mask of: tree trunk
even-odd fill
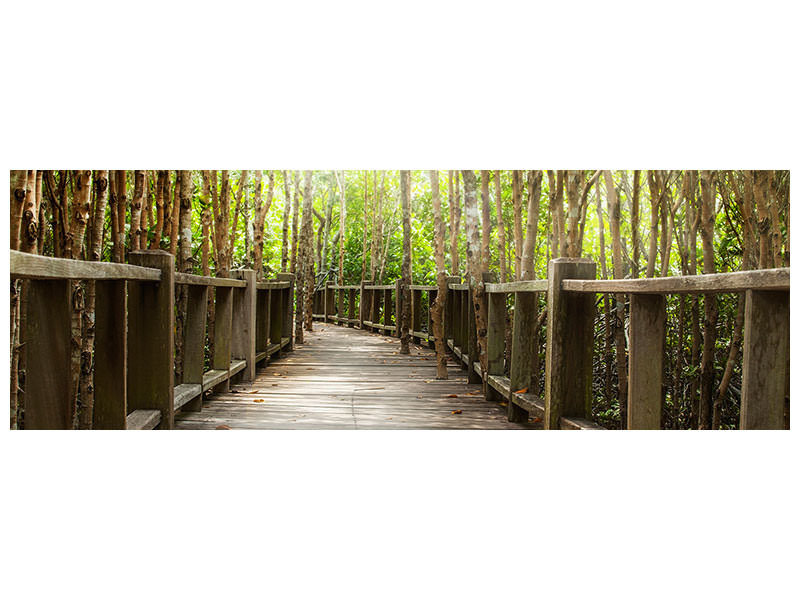
[[[301,268],[304,281],[304,295],[303,299],[305,328],[308,332],[313,330],[313,301],[315,288],[314,273],[313,230],[313,202],[312,171],[304,171],[303,203],[301,237],[299,244],[302,252]]]
[[[650,195],[651,218],[650,223],[649,252],[646,273],[646,278],[652,278],[655,273],[655,267],[657,252],[658,224],[658,213],[660,202],[660,195],[657,184],[655,171],[650,170],[648,173],[648,184]]]
[[[181,195],[180,190],[181,182],[178,171],[175,171],[175,176],[172,197],[172,209],[170,223],[170,243],[169,250],[176,258],[176,265],[178,261],[178,248],[180,224],[180,218],[181,206],[180,197]]]
[[[210,172],[205,169],[202,173],[201,203],[202,207],[201,221],[202,225],[201,267],[204,276],[210,276],[210,262],[209,258],[210,250],[210,237],[212,213],[211,212],[211,191]]]
[[[504,284],[507,280],[506,241],[505,225],[503,215],[503,204],[501,190],[500,170],[494,170],[494,176],[495,192],[497,212],[498,244],[498,251],[500,275],[500,282]]]
[[[772,244],[771,235],[771,222],[768,205],[768,172],[763,170],[750,172],[755,203],[758,215],[759,245],[759,269],[774,268],[774,257],[771,248]]]
[[[451,275],[460,275],[460,255],[458,242],[459,237],[461,213],[459,185],[459,175],[458,171],[449,171],[449,193],[450,225],[450,239]]]
[[[540,204],[541,187],[543,175],[542,170],[529,170],[528,175],[528,218],[525,233],[521,262],[521,279],[526,280],[535,279],[535,256]]]
[[[345,176],[345,171],[342,171],[340,180],[337,174],[337,179],[340,189],[340,205],[339,228],[339,274],[338,281],[339,285],[344,285],[344,258],[345,238],[346,216],[346,199]]]
[[[522,229],[522,213],[521,190],[521,171],[517,170],[512,170],[512,198],[514,217],[514,254],[515,258],[514,277],[517,281],[522,279],[523,234]]]
[[[566,171],[566,188],[568,204],[567,225],[567,256],[575,258],[579,257],[578,239],[580,214],[579,210],[580,190],[580,186],[583,173],[582,171],[571,170],[573,171]]]
[[[262,205],[261,198],[262,181],[263,175],[261,170],[257,170],[255,184],[255,198],[254,202],[256,214],[254,222],[254,237],[253,241],[254,261],[254,268],[256,272],[256,277],[259,281],[263,279],[263,262],[264,232],[266,219],[273,199],[275,182],[274,171],[268,171],[268,177],[269,181],[268,185],[266,201]]]
[[[411,319],[411,291],[410,287],[412,283],[411,264],[411,210],[410,206],[411,182],[410,171],[400,170],[400,183],[403,229],[403,256],[401,272],[401,319],[400,323],[401,331],[401,354],[411,354],[409,345],[410,337],[409,331]]]
[[[714,359],[716,335],[716,327],[718,315],[717,297],[713,294],[706,294],[705,299],[705,316],[703,338],[703,350],[701,364],[701,387],[699,425],[700,429],[708,429],[712,427],[712,399],[714,387]],[[702,203],[701,232],[703,244],[703,273],[715,273],[714,250],[714,224],[716,212],[715,201],[714,176],[713,171],[700,171],[700,178]]]
[[[444,332],[443,313],[444,304],[447,294],[447,277],[444,254],[444,240],[445,236],[444,227],[441,211],[441,205],[439,187],[439,172],[431,169],[430,173],[434,219],[434,253],[437,272],[437,285],[438,289],[435,301],[430,308],[433,324],[433,331],[437,362],[437,373],[436,378],[442,380],[448,379],[446,345]]]
[[[381,186],[378,195],[377,208],[373,217],[373,224],[372,239],[370,257],[370,280],[376,283],[376,275],[379,264],[381,244],[383,232],[383,205],[385,190],[385,185],[386,171],[381,171]]]
[[[364,207],[362,239],[362,266],[361,279],[363,282],[366,278],[367,252],[368,207],[368,172],[364,170]]]
[[[480,246],[481,240],[478,225],[479,214],[477,205],[475,176],[473,170],[462,170],[465,189],[465,207],[467,238],[467,259],[469,275],[469,283],[473,298],[477,341],[482,372],[487,373],[487,315],[488,309],[482,272],[481,250]]]
[[[481,206],[482,210],[481,221],[481,254],[482,262],[481,266],[482,272],[486,272],[490,271],[491,255],[490,251],[491,223],[489,189],[489,170],[481,170]]]
[[[10,243],[11,250],[20,250],[21,246],[21,225],[26,203],[26,194],[29,171],[23,170],[11,171],[10,178]]]
[[[228,255],[232,261],[237,233],[239,216],[242,210],[242,198],[247,195],[248,176],[250,171],[242,170],[240,174],[235,200],[235,207],[228,240]]]
[[[620,413],[620,428],[625,430],[627,422],[627,391],[628,381],[625,330],[625,294],[616,294],[615,322],[614,326],[618,376],[618,401]],[[620,226],[620,205],[611,170],[603,171],[606,187],[610,229],[612,240],[612,260],[615,279],[622,279],[624,272],[622,261]]]
[[[131,203],[131,209],[130,230],[129,237],[131,250],[138,250],[144,248],[142,237],[141,217],[144,200],[146,171],[140,170],[134,171],[134,191]]]
[[[640,170],[633,170],[633,187],[631,213],[631,228],[632,232],[631,236],[632,246],[632,278],[638,278],[639,272],[639,210],[640,188]]]
[[[286,273],[289,266],[289,220],[291,212],[291,193],[288,172],[284,170],[281,172],[283,181],[285,197],[282,225],[281,268],[280,269],[282,273]]]
[[[612,366],[613,358],[611,336],[611,317],[610,294],[603,294],[604,316],[603,354],[604,372],[604,401],[606,405],[610,405],[612,393]],[[599,253],[602,279],[608,279],[607,262],[605,248],[605,242],[604,221],[601,198],[598,185],[596,189],[597,211],[599,235]]]
[[[297,265],[298,228],[299,214],[299,200],[300,192],[299,175],[298,171],[293,171],[294,196],[293,199],[292,224],[292,234],[291,257],[290,263],[291,265],[291,273],[298,274]]]
[[[39,214],[39,204],[41,199],[42,171],[31,170],[26,172],[25,193],[22,208],[21,220],[18,225],[14,225],[12,220],[12,238],[16,233],[13,227],[19,227],[19,239],[18,250],[29,253],[36,253],[38,242]],[[12,204],[12,210],[19,208]]]

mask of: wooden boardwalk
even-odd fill
[[[450,380],[440,382],[435,379],[435,354],[433,350],[411,344],[411,356],[399,355],[399,340],[354,329],[315,322],[313,333],[306,332],[306,345],[295,345],[295,350],[258,371],[254,382],[231,386],[231,392],[216,394],[203,401],[202,412],[179,412],[175,417],[176,429],[524,429],[532,426],[508,423],[505,406],[485,399],[480,385],[467,385],[466,374],[451,356],[448,364]]]

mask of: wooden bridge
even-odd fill
[[[592,356],[595,296],[600,293],[630,294],[628,428],[659,429],[662,415],[663,345],[667,294],[746,293],[740,427],[744,429],[782,429],[788,393],[789,322],[789,268],[706,275],[629,280],[595,280],[595,264],[587,259],[557,259],[550,262],[547,279],[497,284],[487,275],[482,283],[489,299],[487,369],[481,368],[474,322],[473,289],[456,277],[449,277],[445,302],[445,336],[451,353],[448,381],[436,381],[429,306],[439,289],[434,286],[411,286],[411,334],[416,345],[409,356],[398,354],[401,282],[390,285],[327,286],[314,292],[314,317],[325,324],[307,335],[308,345],[293,345],[294,275],[284,273],[269,281],[256,281],[253,270],[233,271],[231,278],[205,277],[175,272],[173,255],[162,251],[130,252],[130,265],[57,259],[11,251],[10,279],[25,279],[21,363],[24,367],[24,428],[29,429],[72,429],[74,414],[71,358],[72,280],[96,281],[96,323],[93,427],[98,429],[379,428],[494,428],[599,429],[591,420]],[[188,300],[182,321],[183,380],[174,380],[176,287],[185,286]],[[534,307],[546,297],[546,322],[544,394],[536,395],[538,373],[531,366],[541,352]],[[209,297],[215,306],[214,351],[206,365],[205,346]],[[507,331],[507,310],[513,304],[513,334]]]

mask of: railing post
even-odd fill
[[[127,282],[123,280],[96,281],[94,376],[94,391],[95,397],[92,429],[126,429],[127,417],[127,325],[128,321],[127,308]]]
[[[368,320],[368,304],[366,296],[367,296],[367,291],[364,286],[368,284],[368,282],[363,280],[360,283],[359,308],[359,317],[358,315],[359,323],[359,328],[363,330],[364,328],[364,321]]]
[[[534,353],[539,353],[538,336],[534,335],[537,330],[536,326],[538,302],[538,294],[534,292],[514,292],[514,302],[510,374],[510,386],[513,400],[513,393],[526,388],[532,393],[540,373],[534,373],[532,368]],[[529,418],[529,412],[509,400],[507,413],[509,421],[525,423]]]
[[[504,375],[504,368],[506,313],[506,293],[487,293],[488,301],[487,346],[487,372],[484,377],[484,392],[487,399],[494,400],[499,400],[503,399],[489,383],[489,375]],[[513,404],[509,399],[508,405]],[[490,282],[495,279],[491,277]]]
[[[454,297],[456,293],[448,288],[450,283],[460,283],[460,278],[456,276],[449,276],[445,279],[448,286],[446,293],[444,312],[444,320],[445,342],[454,338]]]
[[[663,365],[666,307],[665,296],[656,294],[632,294],[630,300],[628,400],[627,429],[661,429]]]
[[[271,321],[271,312],[270,301],[274,290],[266,289],[256,289],[256,335],[255,350],[257,355],[263,352],[267,352],[264,360],[264,364],[269,363],[269,355],[268,351]]]
[[[789,292],[747,290],[745,298],[745,311],[740,429],[785,429],[784,411],[787,394],[787,376],[789,353]]]
[[[338,291],[337,302],[338,300],[337,313],[337,324],[341,326],[345,317],[345,290],[341,289],[340,285],[340,289],[336,290]]]
[[[273,354],[275,358],[279,357],[282,353],[281,345],[283,334],[284,319],[283,321],[284,307],[283,302],[284,294],[288,288],[282,289],[270,289],[268,299],[268,309],[269,313],[266,349],[268,354],[267,359],[267,363],[272,362],[272,355],[269,354],[270,346],[277,344],[279,349]]]
[[[482,383],[482,379],[475,368],[475,363],[479,362],[479,350],[475,320],[475,304],[473,291],[471,287],[467,292],[468,314],[468,354],[469,360],[467,368],[468,383]]]
[[[403,280],[400,277],[395,283],[395,322],[396,326],[395,331],[395,337],[399,339],[402,337],[401,330],[402,309],[401,300],[402,292],[401,292]]]
[[[422,293],[421,290],[411,290],[411,341],[417,344],[421,344],[421,339],[415,334],[421,330],[421,297]]]
[[[231,340],[233,305],[233,288],[224,286],[216,286],[215,293],[215,317],[214,340],[214,354],[211,361],[211,369],[229,371],[231,359]],[[229,378],[214,387],[215,392],[229,391],[230,387]]]
[[[135,265],[161,269],[161,279],[158,283],[131,281],[128,285],[128,351],[128,375],[127,388],[128,412],[141,409],[160,410],[161,414],[160,429],[174,429],[174,317],[175,305],[174,282],[174,257],[169,252],[158,250],[130,251],[129,262]]]
[[[288,337],[289,341],[284,351],[291,351],[293,348],[293,317],[295,278],[294,273],[278,273],[275,278],[279,281],[290,281],[289,287],[282,290],[281,298],[282,316],[282,326],[281,328],[283,337]]]
[[[433,335],[432,308],[437,296],[437,291],[429,290],[428,293],[427,327],[427,344],[429,348],[434,349],[435,347],[435,340]]]
[[[557,258],[548,263],[548,298],[544,428],[549,429],[559,429],[561,416],[589,419],[591,412],[592,357],[593,342],[594,294],[561,291],[561,282],[566,279],[596,279],[596,264],[588,258]]]
[[[73,383],[70,351],[71,343],[71,281],[64,279],[49,280],[33,280],[23,283],[23,294],[25,325],[21,338],[26,376],[24,386],[24,429],[72,429],[74,420],[72,396]],[[21,356],[20,367],[24,364]]]
[[[204,360],[206,325],[208,286],[201,286],[187,285],[188,290],[186,320],[184,331],[184,356],[183,379],[182,383],[202,385],[204,370]],[[183,406],[184,411],[200,411],[202,407],[202,393],[197,397]]]
[[[385,328],[392,325],[392,317],[393,311],[391,293],[392,295],[392,289],[383,290],[383,323],[385,327],[383,331],[383,334],[391,337],[391,331]]]
[[[371,321],[373,324],[372,331],[376,333],[382,332],[381,331],[380,327],[378,327],[380,319],[381,297],[381,290],[371,290]],[[372,285],[376,285],[374,281]]]
[[[354,328],[355,326],[356,313],[355,308],[355,289],[348,289],[348,327]]]
[[[231,337],[231,357],[237,359],[244,359],[247,363],[239,378],[245,381],[251,381],[255,378],[256,330],[256,275],[254,270],[248,269],[231,271],[233,278],[243,280],[247,286],[243,288],[234,288],[234,295]]]
[[[464,350],[463,333],[463,313],[462,300],[463,298],[461,290],[451,290],[452,298],[451,304],[452,308],[453,344],[454,349],[459,348],[459,363],[463,369],[464,364],[460,357]]]

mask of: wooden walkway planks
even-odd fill
[[[354,329],[315,323],[315,331],[306,335],[307,344],[295,345],[295,351],[259,370],[255,382],[232,386],[231,393],[217,394],[203,401],[202,412],[176,413],[175,424],[177,429],[214,429],[223,425],[233,429],[524,429],[532,426],[507,422],[505,406],[485,400],[480,386],[466,384],[466,374],[451,357],[449,364],[449,381],[436,381],[435,351],[411,344],[411,356],[399,355],[399,340]]]

